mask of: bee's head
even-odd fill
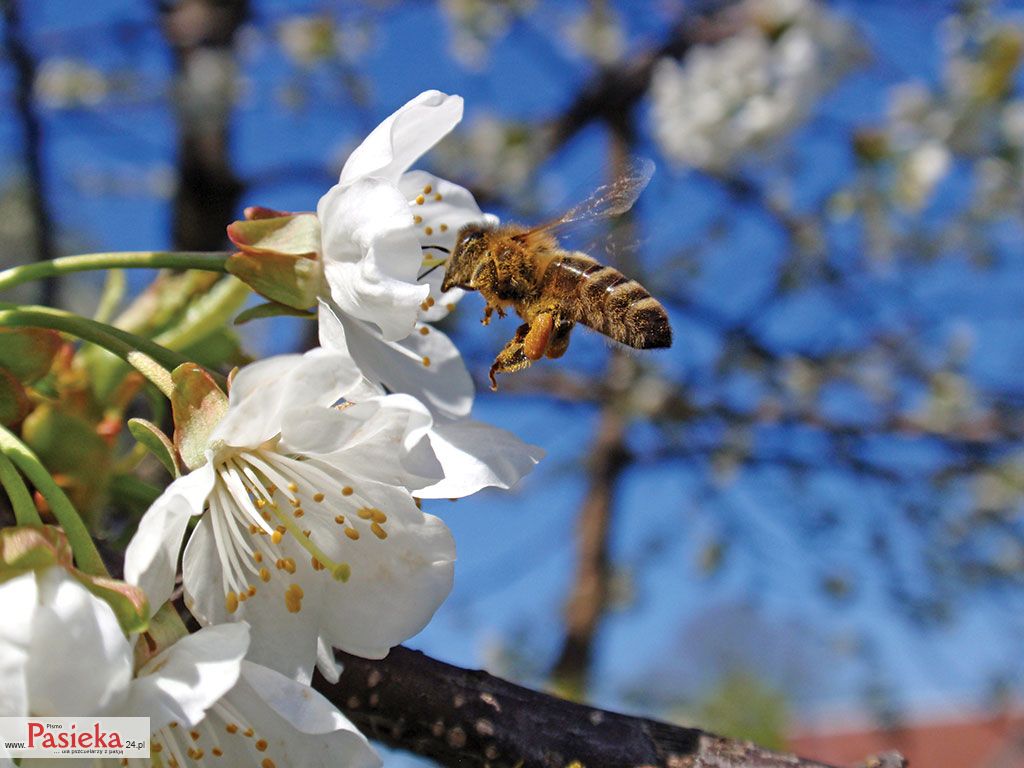
[[[487,250],[488,234],[492,228],[488,225],[476,223],[464,225],[458,232],[455,246],[448,260],[445,276],[441,288],[443,292],[455,287],[471,288],[469,284],[476,265],[481,255]]]

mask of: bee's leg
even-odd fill
[[[525,337],[523,344],[524,355],[531,361],[536,361],[543,357],[547,351],[551,340],[554,327],[554,315],[550,312],[542,312],[535,317],[529,326],[529,330]]]
[[[556,359],[561,357],[566,352],[570,339],[570,334],[575,325],[574,321],[568,320],[560,316],[556,316],[550,343],[547,350],[546,355],[549,359]]]
[[[530,330],[530,324],[523,323],[517,330],[516,334],[496,357],[489,372],[489,377],[492,391],[498,390],[495,374],[501,372],[513,372],[529,367],[532,361],[524,352],[524,342]]]
[[[484,309],[484,315],[481,321],[481,323],[485,326],[489,325],[493,314],[496,312],[499,318],[504,319],[506,316],[506,311],[499,306],[487,304]]]

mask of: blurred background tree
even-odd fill
[[[436,620],[413,644],[436,656],[610,706],[693,720],[771,743],[803,722],[855,712],[892,722],[1005,705],[1021,692],[1024,584],[1024,383],[1019,362],[1024,354],[1024,193],[1023,7],[1016,3],[753,0],[708,3],[514,0],[369,1],[285,0],[96,0],[3,1],[0,79],[0,266],[87,250],[225,247],[224,227],[248,204],[309,211],[334,180],[346,154],[383,116],[426,87],[465,95],[466,119],[428,159],[432,169],[471,188],[483,207],[510,219],[538,221],[557,214],[640,155],[655,158],[659,171],[626,222],[593,240],[595,252],[642,281],[669,309],[677,340],[671,352],[636,355],[578,331],[566,358],[502,380],[498,394],[487,393],[484,372],[512,325],[480,328],[474,296],[447,323],[480,385],[477,413],[548,449],[549,459],[517,491],[434,508],[454,529],[461,550],[456,592]],[[310,345],[313,332],[300,320],[242,327],[245,349],[263,355]],[[119,307],[119,292],[85,277],[41,285],[40,297],[90,311],[101,297]],[[99,510],[122,490],[114,477],[82,494]],[[215,359],[240,360],[230,332],[219,327]],[[208,281],[181,285],[188,298],[217,290]],[[733,660],[712,660],[708,648],[742,648]],[[145,281],[130,274],[126,296],[141,292]]]

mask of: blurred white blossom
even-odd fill
[[[817,99],[850,66],[856,53],[854,37],[846,24],[810,0],[748,0],[736,12],[747,24],[741,32],[717,44],[695,46],[681,62],[665,58],[656,65],[651,84],[654,133],[664,153],[679,163],[711,171],[722,171],[746,153],[776,138],[804,119]]]
[[[92,107],[103,101],[108,95],[110,88],[107,78],[100,70],[80,60],[67,58],[50,58],[42,62],[36,75],[34,86],[35,97],[39,102],[52,109],[70,109],[78,107]]]

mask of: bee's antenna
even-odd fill
[[[417,280],[419,280],[425,277],[435,270],[439,267],[444,265],[446,261],[442,261],[434,265],[424,272],[422,274],[418,275]]]
[[[422,251],[423,250],[433,249],[441,251],[447,254],[451,254],[450,253],[449,249],[436,245],[425,245],[421,246]]]

